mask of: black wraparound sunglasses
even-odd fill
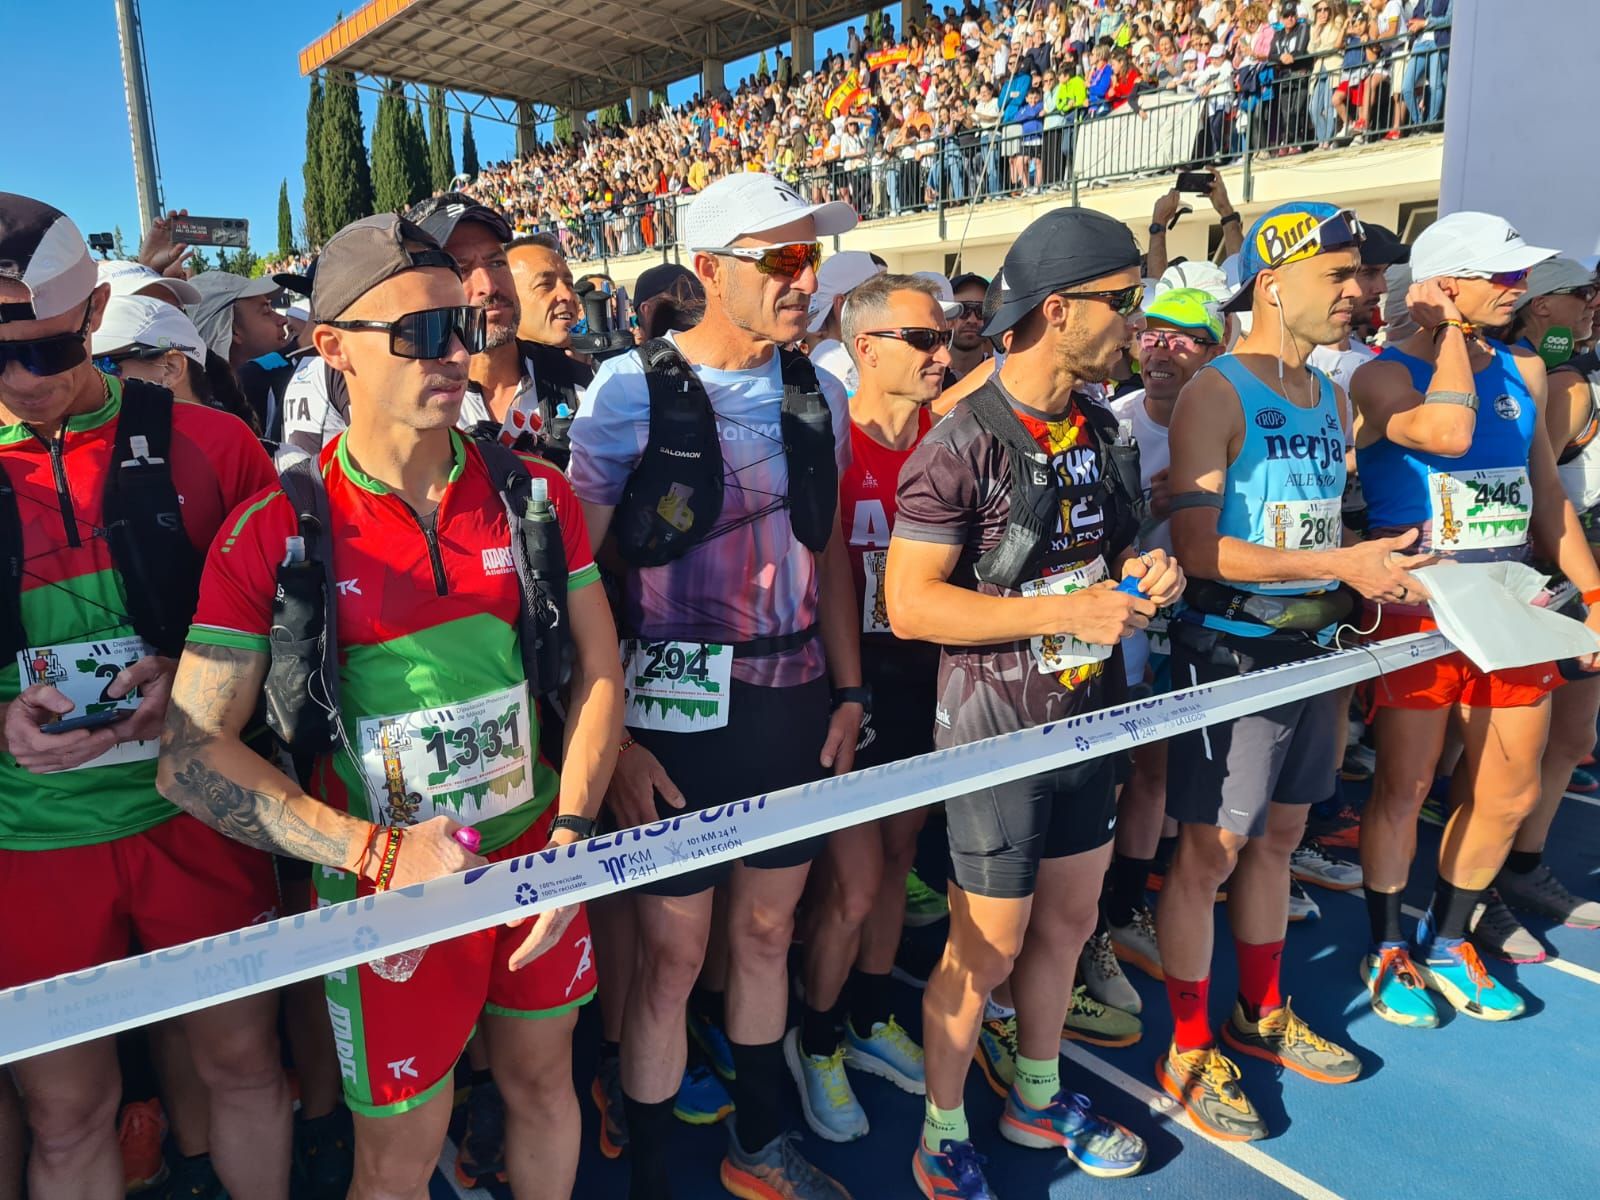
[[[326,321],[321,323],[338,329],[360,331],[383,331],[389,333],[389,352],[396,357],[420,360],[437,360],[448,356],[452,339],[458,337],[469,354],[480,354],[486,346],[486,313],[473,305],[419,311],[406,314],[394,321]]]
[[[864,336],[888,338],[903,341],[917,351],[927,353],[951,345],[953,335],[952,331],[925,327],[908,327],[896,329],[873,331],[865,331]]]

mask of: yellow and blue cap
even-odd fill
[[[1309,201],[1292,201],[1277,206],[1265,213],[1253,223],[1245,239],[1239,258],[1239,288],[1223,307],[1225,312],[1247,312],[1252,305],[1254,283],[1260,272],[1307,259],[1325,251],[1360,246],[1364,236],[1363,227],[1353,212],[1328,203]]]

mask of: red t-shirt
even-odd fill
[[[884,564],[896,514],[896,490],[903,465],[932,425],[931,412],[925,407],[918,410],[916,439],[903,451],[884,447],[853,421],[851,427],[852,460],[840,481],[841,523],[849,551],[856,596],[862,612],[862,632],[868,634],[890,634],[884,591]]]

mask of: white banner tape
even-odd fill
[[[654,823],[434,880],[0,992],[0,1064],[51,1051],[502,923],[801,840],[1220,722],[1324,692],[1451,652],[1452,646],[1439,634],[1419,634],[1251,673],[1219,684],[1197,687]]]

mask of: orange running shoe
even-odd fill
[[[126,1192],[132,1194],[147,1190],[165,1181],[169,1174],[169,1168],[164,1158],[162,1148],[167,1129],[167,1122],[159,1098],[124,1105],[119,1118],[118,1133]]]

